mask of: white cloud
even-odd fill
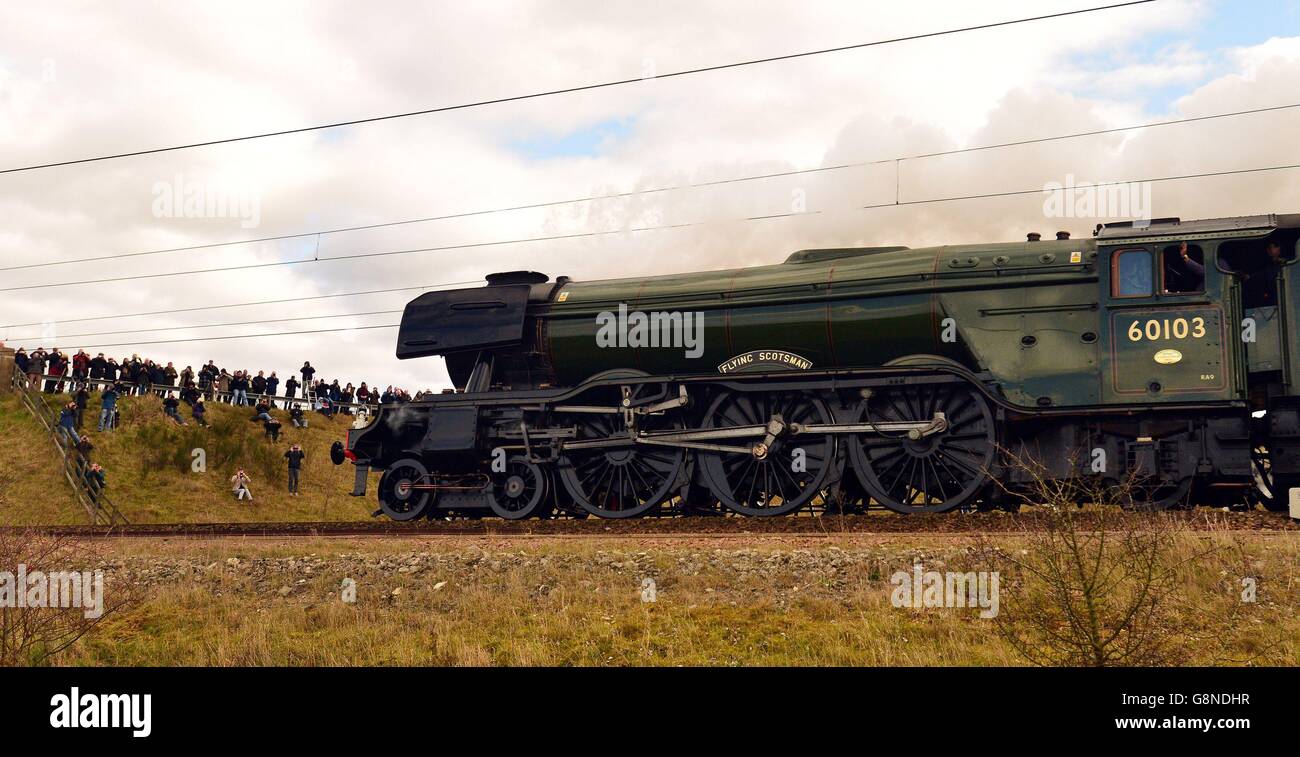
[[[1205,19],[1201,3],[1161,4],[601,90],[308,134],[0,176],[0,261],[12,265],[219,241],[244,236],[238,219],[158,219],[151,214],[152,186],[175,175],[254,193],[261,199],[258,237],[913,153],[1119,125],[1156,117],[1122,96],[1122,88],[1202,81],[1212,52],[1175,44],[1157,66],[1123,57],[1106,71],[1075,63]],[[7,9],[0,40],[0,166],[20,165],[388,113],[638,75],[649,62],[660,72],[1077,8],[1077,3],[918,4],[841,2],[755,5],[683,1],[666,3],[430,4],[249,3],[88,6],[25,5]],[[712,222],[685,230],[297,265],[0,294],[0,324],[480,279],[488,271],[530,268],[583,280],[773,262],[802,247],[884,243],[921,244],[1018,239],[1027,229],[1051,233],[1038,196],[869,210],[853,209],[895,196],[893,165],[322,237],[319,257],[691,221]],[[1296,116],[1291,112],[903,163],[899,190],[905,200],[1039,187],[1068,173],[1094,182],[1297,161]],[[392,330],[110,348],[196,365],[211,357],[224,366],[289,372],[309,358],[328,378],[433,389],[447,381],[440,360],[396,361]],[[1234,50],[1228,71],[1177,101],[1177,116],[1288,102],[1300,73],[1295,38]],[[315,238],[11,272],[0,275],[0,287],[312,258]],[[1279,174],[1156,185],[1156,214],[1190,217],[1297,209],[1296,183]],[[391,294],[158,317],[60,324],[62,334],[402,308],[411,295]],[[632,133],[598,155],[533,161],[510,150],[511,139],[565,134],[616,118],[632,118]],[[394,315],[153,334],[75,338],[61,345],[394,323]],[[819,215],[751,223],[733,219],[788,211],[795,189]],[[1106,93],[1074,87],[1084,78],[1105,84]]]

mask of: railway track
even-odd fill
[[[855,535],[962,535],[1015,533],[1027,530],[1042,530],[1048,521],[1037,514],[974,513],[962,515],[860,515],[758,519],[727,517],[686,517],[618,521],[564,519],[533,521],[474,520],[398,522],[383,520],[368,521],[164,524],[134,524],[110,526],[83,525],[8,527],[2,530],[84,538],[286,538],[365,537],[410,538],[437,537],[636,538],[749,538],[769,536],[820,537]],[[1300,534],[1300,524],[1278,513],[1197,510],[1152,516],[1176,518],[1189,530],[1206,532]]]

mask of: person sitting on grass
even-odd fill
[[[106,480],[104,470],[99,464],[96,463],[91,465],[85,474],[85,482],[88,494],[92,503],[97,504],[99,495],[106,487]]]
[[[281,428],[281,422],[268,416],[268,419],[263,422],[265,435],[274,442],[278,442],[278,438]]]
[[[75,445],[79,440],[79,436],[75,431],[76,406],[75,402],[69,402],[63,407],[59,418],[58,427],[69,445]]]
[[[192,411],[192,415],[195,421],[200,426],[205,427],[209,426],[206,420],[206,408],[202,398],[198,398],[193,404]]]
[[[88,434],[83,434],[80,439],[75,448],[78,454],[76,461],[78,470],[84,473],[89,465],[91,452],[93,451],[94,447]]]
[[[249,419],[252,421],[259,420],[266,422],[273,420],[269,412],[270,407],[264,395],[259,400],[255,407],[255,414]]]
[[[295,402],[290,410],[291,422],[295,428],[308,428],[308,421],[304,415],[301,405]]]
[[[163,402],[163,407],[164,413],[178,425],[184,426],[187,425],[180,416],[178,410],[179,402],[171,391],[169,392]]]
[[[232,486],[232,490],[237,500],[243,500],[246,496],[250,503],[254,500],[248,485],[252,481],[243,469],[239,469],[231,478]]]

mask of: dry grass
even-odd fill
[[[109,622],[62,659],[63,664],[138,665],[1016,665],[1025,659],[972,610],[893,608],[889,577],[918,561],[935,570],[974,570],[975,541],[965,537],[918,539],[861,537],[810,541],[757,540],[745,548],[714,543],[451,539],[432,542],[323,540],[279,544],[243,541],[122,545],[119,559],[143,591],[143,603]],[[1230,535],[1183,536],[1177,554],[1197,554],[1206,539],[1222,539],[1231,558],[1201,565],[1186,575],[1183,590],[1196,598],[1197,613],[1178,617],[1174,632],[1185,635],[1191,654],[1183,663],[1300,664],[1300,588],[1293,579],[1300,567],[1300,540],[1293,536],[1252,536],[1238,545]],[[1228,612],[1238,616],[1222,643],[1196,642]],[[1239,579],[1244,569],[1258,580],[1259,602],[1241,605]],[[356,604],[341,602],[340,587],[345,577],[356,581]],[[656,602],[641,601],[645,578],[656,581]]]
[[[350,498],[353,468],[349,465],[335,466],[328,460],[329,445],[343,438],[350,421],[348,415],[329,419],[311,412],[309,429],[293,429],[284,410],[272,411],[284,424],[278,444],[265,438],[261,423],[248,421],[253,410],[215,403],[208,406],[208,430],[194,424],[181,428],[163,416],[159,397],[131,397],[120,401],[122,426],[113,432],[95,432],[99,403],[96,395],[87,410],[84,424],[95,446],[92,458],[106,469],[109,496],[131,523],[190,522],[355,520],[368,519],[375,506],[373,498]],[[55,447],[13,394],[0,394],[0,464],[17,472],[11,503],[0,515],[0,525],[56,524],[86,522],[86,514],[72,500],[69,486],[58,471]],[[287,474],[283,452],[296,441],[306,453],[299,497],[289,497],[286,490]],[[234,501],[228,481],[237,466],[245,468],[253,480],[254,503]],[[191,467],[193,449],[206,450],[208,471],[196,474]]]

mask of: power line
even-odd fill
[[[1001,27],[1121,8],[1149,3],[1155,0],[1131,0],[1126,2],[1010,20],[828,48],[675,71],[655,76],[631,78],[476,101],[412,111],[234,137],[40,164],[0,169],[0,174],[14,173],[154,154],[289,135],[426,115],[546,97],[634,84],[656,79],[665,79],[859,49]]]
[[[463,281],[435,283],[427,285],[358,291],[330,294],[226,304],[201,306],[173,309],[77,318],[59,318],[59,323],[67,323],[114,319],[234,308],[306,301],[418,290],[431,290],[443,287],[458,286],[481,283],[481,279]],[[4,325],[0,327],[4,329],[28,326],[41,326],[46,322],[30,322]]]
[[[1146,183],[1155,183],[1180,180],[1217,177],[1223,176],[1300,169],[1300,164],[1281,165],[1161,177],[1107,182],[1097,182],[1087,185],[1091,188]],[[861,206],[861,209],[870,209],[993,198],[1032,194],[1044,194],[1048,192],[1077,191],[1088,187],[1075,186],[1052,189],[1044,188],[998,192],[894,202]]]
[[[377,325],[324,329],[283,332],[275,332],[254,334],[188,338],[134,342],[72,345],[79,349],[92,349],[123,346],[138,346],[160,344],[168,344],[268,337],[342,332],[347,331],[357,331],[387,328],[397,328],[401,324],[383,324]]]
[[[561,240],[671,229],[699,225],[698,223],[667,225],[643,227],[504,240],[370,253],[359,253],[347,255],[231,266],[166,273],[146,274],[67,282],[60,282],[0,288],[0,292],[105,283],[221,272],[225,272],[339,260],[344,260],[430,252],[439,252],[534,242]],[[821,211],[812,211],[804,214],[813,215]],[[744,220],[761,220],[757,218]]]
[[[176,326],[66,334],[58,335],[56,341],[64,341],[74,338],[182,330],[191,330],[211,328],[276,323],[349,317],[358,317],[378,315],[390,315],[404,312],[400,309],[395,310],[387,310],[305,316],[207,324],[199,324]],[[13,337],[10,342],[51,341],[48,337],[41,336]]]
[[[62,287],[233,271],[313,263],[435,252],[440,252],[549,241],[567,240],[702,226],[714,221],[702,221],[685,223],[512,239],[430,247],[273,262],[165,273],[134,275],[99,279],[27,285],[0,288],[0,292]],[[1052,188],[1043,188],[932,198],[860,206],[860,210],[991,198],[1072,190],[1076,188]],[[1154,183],[1188,179],[1299,169],[1300,163],[1272,166],[1109,182],[1095,183],[1091,186],[1108,186],[1137,183]],[[821,214],[821,210],[748,217],[740,220],[755,221]]]
[[[676,191],[843,170],[878,165],[1058,141],[1236,117],[1300,108],[1300,103],[1287,104],[1101,129],[909,155],[758,174],[699,182],[691,182],[654,188],[585,196],[399,220],[325,229],[255,238],[61,260],[0,267],[0,272],[191,251],[198,251],[222,247],[299,239],[512,212],[588,202],[594,202]]]

